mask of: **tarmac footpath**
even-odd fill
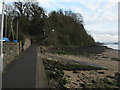
[[[3,90],[5,88],[48,88],[48,83],[47,81],[45,72],[42,60],[40,58],[39,48],[35,45],[31,45],[30,48],[29,48],[20,56],[19,57],[19,58],[13,61],[8,67],[2,75],[2,86]]]

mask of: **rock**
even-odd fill
[[[56,71],[59,69],[55,68],[55,72]]]
[[[93,80],[91,82],[95,84],[97,84],[97,81]]]
[[[113,83],[109,81],[108,84],[110,85],[114,84]]]
[[[116,72],[115,75],[116,76],[120,76],[120,72]]]
[[[67,75],[65,76],[69,78],[71,76]]]
[[[65,75],[61,74],[59,75],[63,77]]]
[[[48,69],[50,69],[49,65],[47,68]]]
[[[75,82],[71,82],[75,85],[77,85],[79,84]]]
[[[105,77],[109,78],[114,79],[114,76],[108,75]]]
[[[50,67],[53,67],[51,66],[53,65],[49,64]]]
[[[84,75],[84,73],[81,74]]]
[[[55,72],[51,72],[55,75],[57,75],[57,73]]]
[[[115,61],[120,61],[120,59],[118,58],[110,58]]]
[[[48,57],[48,58],[46,59],[51,60],[53,59]]]
[[[63,85],[64,88],[69,88],[65,85]]]
[[[97,72],[100,74],[105,74],[105,72],[101,71],[102,72]]]
[[[79,78],[80,78],[79,74],[78,77]]]
[[[75,70],[75,71],[72,72],[74,73],[79,73],[79,72]]]
[[[80,82],[80,80],[77,80],[77,82]]]
[[[116,72],[115,75],[115,79],[119,80],[120,82],[120,72]]]
[[[82,83],[80,83],[81,87],[86,87],[86,85]]]

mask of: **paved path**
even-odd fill
[[[45,74],[44,70],[38,69],[42,67],[36,65],[40,65],[43,63],[38,63],[41,61],[39,57],[38,59],[38,55],[37,50],[38,52],[37,48],[38,49],[36,45],[32,45],[29,49],[25,51],[23,55],[22,55],[17,59],[12,62],[9,66],[5,72],[2,77],[3,81],[2,79],[3,83],[2,88],[34,88],[45,87],[43,88],[47,87],[47,83],[46,86],[42,86],[37,83],[40,79],[41,80],[40,74],[41,76],[44,72]],[[42,79],[43,81],[47,79]]]

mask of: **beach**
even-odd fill
[[[91,88],[100,87],[104,87],[106,86],[104,85],[109,85],[105,87],[117,87],[119,87],[115,85],[111,86],[108,86],[110,85],[105,83],[100,86],[99,85],[100,84],[104,82],[104,79],[111,83],[113,83],[113,82],[117,84],[117,80],[114,78],[118,77],[116,75],[117,72],[118,74],[118,63],[120,60],[118,58],[118,52],[115,50],[108,48],[104,46],[98,46],[94,47],[90,47],[86,49],[87,48],[83,49],[85,50],[81,49],[82,54],[77,54],[73,55],[73,54],[71,55],[64,52],[64,54],[62,54],[58,53],[59,49],[56,54],[55,52],[53,54],[52,50],[47,50],[41,55],[43,59],[44,58],[45,58],[49,60],[59,62],[66,65],[70,64],[75,62],[80,64],[85,65],[96,67],[105,68],[101,70],[69,70],[63,70],[64,74],[64,78],[69,82],[62,86],[66,87],[64,88],[76,88],[93,87]],[[96,82],[98,85],[98,86],[95,85]],[[77,51],[77,50],[75,51],[76,53]],[[53,50],[55,51],[55,49]],[[74,50],[72,51],[74,52]],[[85,52],[86,51],[88,52]],[[93,51],[95,52],[92,52]]]

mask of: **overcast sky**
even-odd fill
[[[63,9],[64,10],[72,10],[73,12],[82,14],[82,15],[84,19],[85,27],[88,33],[90,33],[96,41],[103,42],[118,42],[118,2],[119,0],[89,0],[35,0],[39,2],[40,6],[41,6],[46,10],[49,12],[53,10]],[[3,0],[7,3],[16,0]],[[2,11],[1,4],[2,0],[0,0],[0,12]]]

